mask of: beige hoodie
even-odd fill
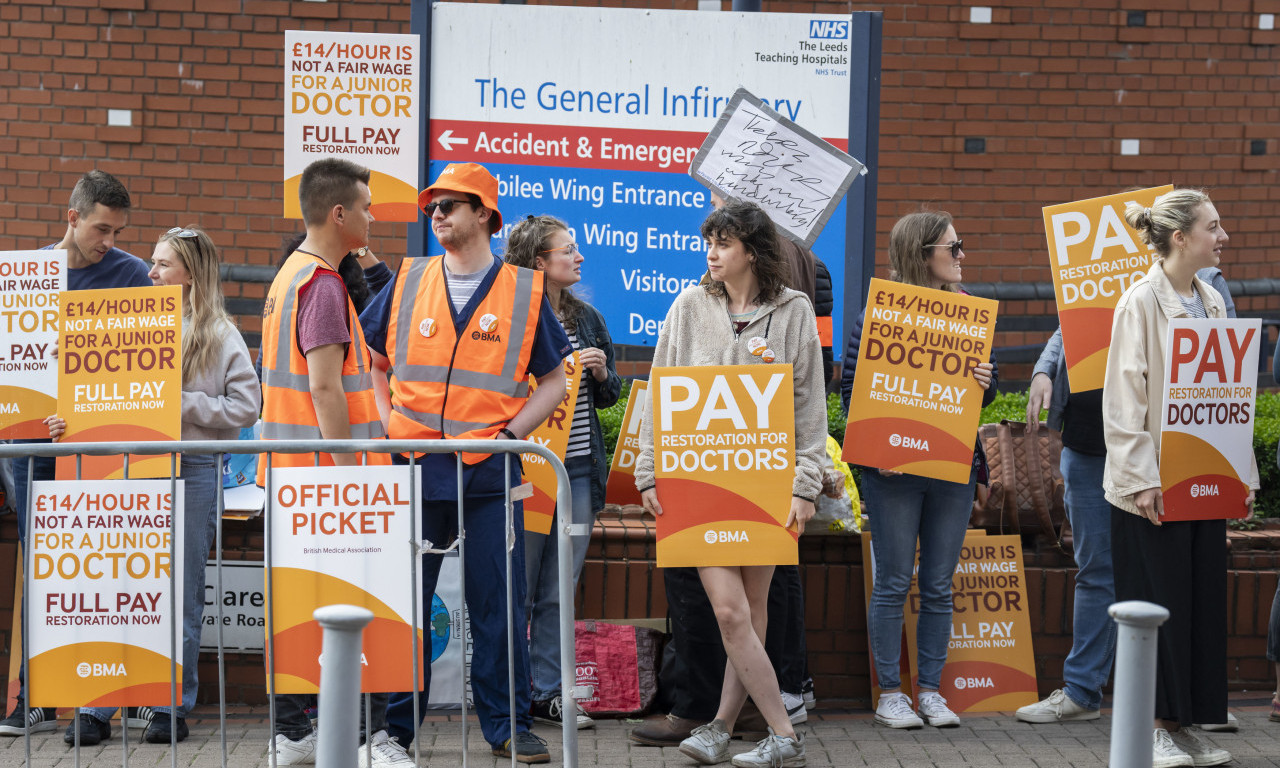
[[[1163,259],[1157,259],[1146,276],[1129,287],[1122,296],[1115,310],[1103,392],[1103,421],[1107,452],[1103,481],[1105,496],[1110,503],[1131,513],[1139,514],[1134,502],[1136,494],[1151,488],[1160,488],[1159,457],[1164,392],[1165,348],[1169,318],[1189,317],[1162,268]],[[1222,297],[1210,286],[1196,276],[1192,283],[1201,296],[1208,318],[1226,318]],[[1249,488],[1259,489],[1259,480],[1256,462],[1251,462]]]
[[[825,441],[827,433],[826,404],[821,348],[813,309],[804,294],[787,288],[775,301],[764,304],[740,335],[734,332],[725,298],[710,296],[700,284],[687,288],[676,298],[660,330],[653,366],[747,365],[763,363],[748,350],[748,340],[757,336],[765,338],[776,356],[775,363],[790,363],[793,367],[795,417],[796,468],[792,495],[812,501],[821,491],[821,472],[826,460]],[[643,490],[654,487],[652,404],[649,398],[642,427],[640,452],[635,471],[636,487]]]

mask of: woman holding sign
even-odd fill
[[[545,272],[547,297],[579,356],[585,375],[576,395],[564,464],[570,480],[573,504],[571,515],[573,525],[593,526],[596,514],[603,508],[607,471],[603,434],[595,409],[611,407],[618,400],[622,382],[615,369],[612,341],[602,316],[595,308],[576,297],[570,288],[581,280],[582,255],[563,221],[550,216],[528,216],[514,227],[509,236],[505,260],[514,265]],[[554,536],[524,531],[527,586],[526,609],[529,616],[530,661],[532,681],[532,713],[535,720],[555,725],[562,723],[558,569],[558,548]],[[583,567],[589,536],[574,536],[573,540],[573,573],[575,588]],[[577,728],[590,728],[594,723],[579,705],[575,714]]]
[[[182,286],[182,440],[236,440],[240,429],[256,422],[262,402],[259,384],[241,334],[224,309],[217,247],[202,229],[174,227],[161,236],[152,254],[150,276],[155,286],[176,285]],[[189,736],[185,716],[195,707],[198,688],[197,668],[204,605],[206,565],[217,525],[217,490],[223,479],[214,455],[182,455],[180,461],[184,492],[184,552],[182,656],[182,692],[175,717],[170,707],[156,707],[144,734],[145,742],[168,744],[172,736],[180,742]],[[94,736],[107,737],[112,707],[80,710],[81,745]],[[57,417],[50,417],[51,437],[61,436],[65,423]]]
[[[986,457],[976,442],[968,482],[960,483],[864,467],[861,475],[868,512],[875,573],[868,614],[868,630],[880,692],[875,721],[892,728],[946,727],[959,725],[959,720],[939,692],[952,626],[952,585],[969,521],[976,481],[986,477]],[[889,245],[891,279],[907,284],[957,293],[965,254],[949,213],[938,211],[920,211],[901,218],[891,230]],[[916,568],[917,545],[919,550],[918,585],[920,600],[916,637],[919,698],[914,709],[909,696],[901,691],[900,662],[905,604]],[[861,339],[861,316],[851,335],[845,358],[844,403],[848,406]],[[972,377],[984,390],[983,407],[995,398],[998,373],[994,360],[976,366]]]
[[[1128,287],[1116,307],[1103,392],[1103,422],[1107,451],[1102,487],[1111,506],[1112,556],[1117,600],[1145,600],[1168,608],[1170,617],[1158,630],[1153,766],[1212,766],[1230,761],[1229,753],[1199,739],[1191,723],[1223,723],[1226,719],[1226,574],[1225,519],[1241,510],[1222,509],[1219,519],[1163,521],[1160,466],[1166,362],[1165,347],[1170,318],[1226,318],[1222,297],[1195,274],[1199,269],[1216,266],[1228,238],[1210,198],[1199,190],[1178,189],[1158,197],[1150,208],[1130,202],[1125,218],[1158,256],[1145,278]],[[1258,481],[1257,466],[1252,466],[1246,508],[1251,508]],[[1203,505],[1213,507],[1216,498],[1206,497]]]
[[[774,224],[757,205],[734,201],[711,213],[700,227],[706,241],[708,270],[700,284],[683,290],[669,310],[655,349],[653,366],[746,365],[774,362],[792,364],[795,420],[795,467],[791,503],[786,525],[800,533],[814,513],[814,500],[822,489],[822,468],[825,464],[826,415],[821,346],[812,307],[805,295],[785,287],[790,269],[779,251]],[[779,692],[779,683],[764,649],[768,593],[774,565],[699,567],[698,572],[715,613],[728,660],[718,709],[713,722],[697,728],[680,745],[681,752],[706,765],[728,760],[728,743],[747,694],[751,696],[767,722],[771,734],[749,752],[732,757],[734,766],[804,766],[805,742],[795,732]],[[643,422],[636,478],[645,509],[658,516],[663,512],[655,487],[652,403]]]

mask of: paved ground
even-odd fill
[[[870,711],[815,710],[806,726],[808,765],[817,768],[855,766],[883,766],[903,768],[950,768],[962,766],[1022,766],[1038,768],[1096,768],[1107,764],[1110,721],[1107,711],[1098,722],[1028,726],[1003,715],[965,716],[960,728],[895,731],[874,725]],[[1268,722],[1269,698],[1237,693],[1230,705],[1242,725],[1238,733],[1207,734],[1212,741],[1231,752],[1238,768],[1280,767],[1280,723]],[[696,765],[673,748],[661,749],[631,745],[625,735],[634,722],[605,720],[594,729],[581,732],[578,766],[624,768]],[[78,763],[73,750],[62,743],[62,731],[40,734],[31,740],[32,765],[41,768],[117,768],[125,763],[118,727],[109,743],[81,750]],[[264,712],[241,710],[230,712],[226,733],[229,767],[260,768],[267,766],[265,755],[267,725]],[[177,765],[187,768],[216,768],[223,763],[217,713],[201,709],[191,721],[191,739],[179,745]],[[422,766],[461,766],[461,727],[458,717],[432,716],[422,727]],[[138,731],[130,731],[128,766],[164,768],[173,764],[168,747],[137,743]],[[493,758],[475,727],[466,763],[484,768],[506,766],[510,761]],[[0,741],[0,768],[25,765],[24,739]],[[537,731],[551,742],[552,765],[561,765],[558,730],[541,726]],[[749,745],[734,741],[733,752],[745,751]]]

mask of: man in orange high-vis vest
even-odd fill
[[[312,162],[301,175],[299,194],[307,235],[287,259],[274,280],[264,304],[261,347],[264,439],[373,439],[385,436],[374,395],[371,360],[357,316],[337,269],[347,252],[367,246],[371,221],[370,170],[349,161],[331,158]],[[278,765],[314,763],[315,735],[305,708],[310,703],[304,695],[275,695],[276,717],[272,744]],[[412,767],[408,754],[385,733],[386,694],[373,694],[368,732],[373,734],[375,765]],[[268,454],[273,467],[313,466],[315,454],[272,453],[259,456],[257,483],[265,487]],[[321,454],[318,461],[326,465],[359,465],[359,454]],[[372,453],[365,458],[368,464],[390,464],[388,455]],[[365,718],[361,718],[363,741]]]
[[[404,259],[396,278],[366,308],[360,317],[377,367],[391,370],[389,436],[393,439],[524,439],[550,415],[564,394],[563,360],[573,349],[544,295],[542,273],[507,265],[490,252],[491,236],[501,228],[497,181],[482,165],[450,163],[418,199],[445,254]],[[458,494],[462,493],[466,536],[465,587],[474,643],[471,682],[482,730],[495,755],[514,756],[522,763],[549,762],[546,743],[531,733],[528,644],[516,641],[511,664],[516,682],[516,734],[511,734],[508,703],[505,501],[511,486],[520,482],[520,464],[509,454],[463,453],[462,488],[457,487],[457,458],[446,453],[422,456],[423,537],[442,547],[456,535]],[[401,743],[408,744],[416,732],[412,694],[393,694],[387,713],[388,732]],[[513,552],[511,620],[520,639],[525,633],[523,546],[518,538]],[[434,593],[442,557],[426,556],[422,567],[424,600]],[[517,537],[523,536],[522,509],[517,502],[514,512]],[[429,667],[421,696],[425,700],[430,684]],[[530,394],[528,380],[531,373],[539,386]]]

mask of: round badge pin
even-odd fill
[[[759,356],[767,347],[767,342],[762,337],[752,337],[748,342],[748,349],[752,355]]]
[[[420,322],[419,331],[422,336],[426,338],[432,338],[437,332],[437,327],[433,318],[425,318]]]
[[[760,356],[763,362],[768,363],[774,362],[775,358],[775,354],[773,350],[765,348]]]

